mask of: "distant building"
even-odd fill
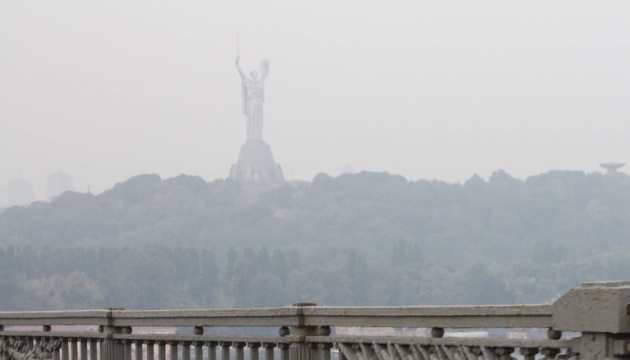
[[[48,177],[47,186],[46,196],[48,200],[58,196],[68,191],[74,191],[73,181],[72,177],[68,174],[63,172],[58,171]]]
[[[608,162],[610,163],[603,163],[599,166],[607,170],[607,174],[614,174],[618,173],[618,169],[619,169],[625,165],[624,163]]]
[[[354,174],[354,170],[350,163],[346,163],[344,167],[342,169],[341,173],[344,174]]]
[[[34,197],[33,188],[31,183],[25,180],[21,179],[16,179],[9,184],[7,191],[7,206],[26,206],[31,204],[35,200]]]

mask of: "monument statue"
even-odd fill
[[[264,84],[269,72],[269,61],[265,60],[260,60],[260,78],[258,71],[254,70],[247,74],[241,68],[239,55],[235,60],[237,69],[242,81],[242,97],[243,103],[242,110],[246,118],[246,141],[241,148],[237,163],[232,165],[229,178],[234,181],[245,182],[258,182],[275,183],[284,181],[283,173],[279,164],[275,163],[270,147],[263,140],[263,104],[265,100],[264,91]]]
[[[260,79],[256,70],[251,71],[249,75],[245,74],[240,65],[240,58],[237,56],[235,61],[238,72],[242,80],[243,113],[246,117],[246,129],[247,140],[262,140],[263,122],[264,85],[265,80],[269,73],[269,64],[268,60],[264,59],[260,61]]]

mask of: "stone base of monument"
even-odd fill
[[[284,178],[282,170],[279,164],[275,163],[270,147],[262,140],[248,140],[241,148],[238,159],[238,162],[231,167],[229,179],[242,182],[247,181],[264,181],[283,182]]]

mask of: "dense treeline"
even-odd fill
[[[583,281],[629,278],[630,269],[630,195],[630,178],[626,176],[554,171],[520,181],[499,170],[486,181],[475,175],[463,184],[452,184],[436,181],[408,181],[401,177],[382,173],[363,173],[333,178],[322,173],[309,183],[293,183],[269,188],[244,186],[228,181],[205,182],[201,178],[185,176],[164,180],[155,175],[142,175],[128,180],[99,195],[67,193],[49,203],[39,202],[26,208],[12,207],[0,214],[0,288],[11,290],[0,292],[0,309],[51,309],[120,306],[136,309],[161,308],[281,306],[298,301],[312,301],[332,305],[375,305],[545,302]]]
[[[581,261],[544,264],[525,261],[507,265],[486,265],[479,263],[459,271],[445,266],[427,264],[421,257],[409,257],[386,265],[370,264],[359,253],[334,254],[305,262],[295,250],[288,251],[244,248],[240,252],[233,248],[228,251],[224,267],[219,269],[213,253],[207,250],[159,247],[137,248],[86,248],[78,246],[60,248],[47,246],[39,249],[10,246],[0,252],[0,310],[49,310],[121,307],[136,309],[259,307],[285,306],[295,302],[312,301],[328,305],[397,305],[442,304],[529,303],[549,302],[581,281],[627,278],[630,273],[630,254],[608,254]],[[412,254],[417,245],[399,241],[393,248],[392,257],[400,259],[398,252]]]

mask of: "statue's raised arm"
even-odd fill
[[[237,70],[241,78],[245,81],[247,78],[247,76],[243,71],[240,65],[240,57],[237,56],[235,59],[235,63],[237,68]]]
[[[260,60],[260,66],[261,76],[261,80],[264,80],[269,74],[269,61],[266,59],[262,59],[264,60]]]

